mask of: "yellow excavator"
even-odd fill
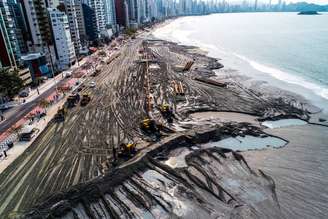
[[[151,119],[148,117],[147,117],[143,119],[140,125],[140,128],[141,130],[145,135],[154,136],[157,141],[160,137],[160,131],[155,121]]]
[[[168,123],[172,123],[173,121],[173,116],[174,118],[173,112],[169,104],[162,104],[160,107],[160,111],[162,115],[167,121]]]
[[[120,145],[120,146],[118,154],[119,157],[131,157],[135,155],[137,150],[136,149],[136,144],[134,143],[123,143],[121,144]]]

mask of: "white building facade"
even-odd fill
[[[74,44],[75,49],[75,53],[78,54],[82,48],[81,43],[79,28],[78,19],[78,15],[76,9],[77,9],[75,0],[61,0],[61,3],[65,5],[66,14],[68,18],[70,31],[72,40]]]
[[[48,8],[49,17],[50,17],[53,35],[55,46],[57,60],[56,64],[58,69],[60,70],[64,70],[68,68],[75,63],[76,59],[76,56],[74,44],[71,38],[71,37],[68,18],[66,14],[65,13],[53,8]]]

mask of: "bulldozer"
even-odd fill
[[[65,107],[61,107],[63,108],[60,108],[57,112],[54,117],[54,121],[57,122],[61,122],[65,121],[65,117],[67,112]]]
[[[168,123],[172,123],[173,121],[173,116],[174,118],[173,112],[169,104],[162,104],[160,107],[160,111],[162,115],[167,121]]]
[[[82,99],[80,103],[80,104],[82,107],[87,105],[91,100],[91,98],[89,94],[84,94],[82,95]]]
[[[160,131],[155,121],[147,117],[145,118],[144,118],[140,124],[140,128],[142,132],[146,135],[147,135],[151,136],[155,138],[155,140],[159,140],[160,136]]]
[[[136,144],[134,143],[122,143],[119,148],[118,157],[129,158],[135,155],[137,151],[136,148]]]

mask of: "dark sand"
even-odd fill
[[[284,138],[290,142],[286,147],[279,149],[271,149],[259,151],[251,151],[243,153],[248,163],[255,169],[261,169],[275,180],[278,199],[282,210],[287,218],[327,218],[328,200],[328,173],[327,169],[328,163],[328,127],[316,125],[304,125],[285,128],[273,129],[267,129],[266,132]]]

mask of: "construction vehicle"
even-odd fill
[[[188,61],[182,71],[185,72],[185,71],[189,71],[192,66],[194,63],[194,61]]]
[[[72,108],[76,106],[80,100],[80,96],[77,92],[77,94],[70,95],[67,99],[66,106],[67,104],[67,108]]]
[[[57,112],[54,117],[54,121],[57,122],[61,122],[65,121],[65,117],[67,112],[65,107],[61,107],[63,108],[60,108]]]
[[[168,123],[172,123],[173,121],[173,116],[174,118],[173,112],[171,108],[168,104],[162,104],[160,108],[160,111],[162,115],[167,121]]]
[[[127,144],[123,143],[121,144],[120,145],[119,151],[118,153],[118,157],[125,157],[129,158],[135,155],[136,153],[136,144],[134,143],[129,143]]]
[[[174,81],[173,82],[173,86],[175,93],[176,96],[184,96],[185,94],[184,87],[181,81],[180,82]]]
[[[91,98],[89,94],[84,94],[82,95],[82,99],[80,103],[80,104],[82,107],[87,105],[91,100]]]
[[[156,138],[153,140],[159,140],[160,136],[160,131],[155,121],[147,117],[143,119],[140,125],[140,128],[143,133],[150,136]]]

